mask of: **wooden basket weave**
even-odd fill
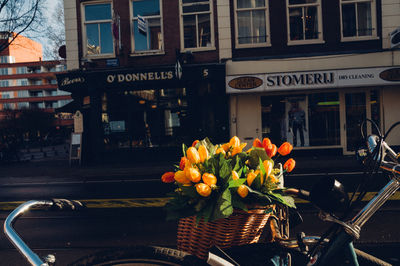
[[[260,239],[265,225],[272,214],[271,212],[265,213],[266,208],[267,209],[275,208],[274,206],[252,209],[247,212],[238,210],[235,210],[231,216],[211,222],[204,223],[202,220],[196,226],[196,216],[192,216],[180,219],[178,224],[177,239],[177,245],[178,249],[192,254],[202,259],[207,259],[209,249],[215,245],[222,249],[225,249],[233,246],[257,243]]]

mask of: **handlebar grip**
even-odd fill
[[[59,199],[51,199],[52,203],[51,210],[58,210],[56,211],[65,210],[79,210],[85,208],[84,204],[79,201],[75,200]]]

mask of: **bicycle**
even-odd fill
[[[260,261],[269,265],[360,265],[358,258],[364,259],[378,265],[391,265],[354,248],[353,240],[359,238],[361,229],[370,218],[400,187],[400,165],[398,161],[400,154],[395,153],[385,141],[386,137],[400,122],[395,123],[383,136],[373,121],[366,120],[374,125],[377,135],[371,135],[366,138],[366,146],[359,149],[356,154],[364,164],[370,167],[369,171],[370,177],[379,168],[391,174],[390,180],[354,217],[348,218],[350,212],[356,204],[360,203],[366,192],[361,184],[350,200],[341,183],[332,178],[327,178],[316,184],[310,192],[299,189],[287,189],[286,193],[291,194],[314,203],[320,210],[319,216],[322,220],[334,223],[321,237],[307,236],[300,234],[295,238],[288,238],[288,232],[282,232],[282,226],[278,220],[272,218],[269,223],[275,242],[255,244],[233,247],[227,250],[221,250],[216,247],[210,251],[208,260],[204,261],[188,253],[174,249],[154,246],[141,246],[124,249],[115,249],[91,255],[74,262],[70,265],[229,265],[261,265]],[[49,254],[44,260],[31,250],[15,231],[12,225],[22,215],[33,208],[62,210],[67,208],[73,210],[81,208],[82,204],[78,201],[60,199],[58,200],[43,200],[29,201],[16,208],[7,218],[4,224],[4,232],[11,242],[27,260],[32,265],[54,265],[55,257]],[[335,216],[337,212],[343,213],[340,217]],[[234,258],[232,254],[239,254]],[[249,253],[251,257],[243,255]]]

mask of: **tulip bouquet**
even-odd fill
[[[283,195],[283,175],[293,170],[295,166],[295,159],[284,159],[292,150],[292,145],[286,141],[279,148],[266,137],[261,141],[257,138],[248,150],[244,151],[246,143],[241,143],[239,138],[235,136],[228,143],[213,145],[207,137],[201,141],[195,140],[190,148],[183,144],[183,153],[179,165],[175,166],[175,171],[167,172],[162,175],[162,181],[166,183],[175,183],[176,189],[168,195],[172,197],[166,205],[168,219],[176,219],[195,215],[197,220],[206,222],[228,217],[232,214],[234,209],[247,211],[250,206],[266,206],[278,203],[295,208],[293,197]]]

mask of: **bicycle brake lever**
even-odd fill
[[[51,200],[53,204],[52,203],[51,209],[54,210],[60,211],[61,210],[79,210],[85,208],[85,206],[81,202],[76,200],[60,199],[53,199]]]

